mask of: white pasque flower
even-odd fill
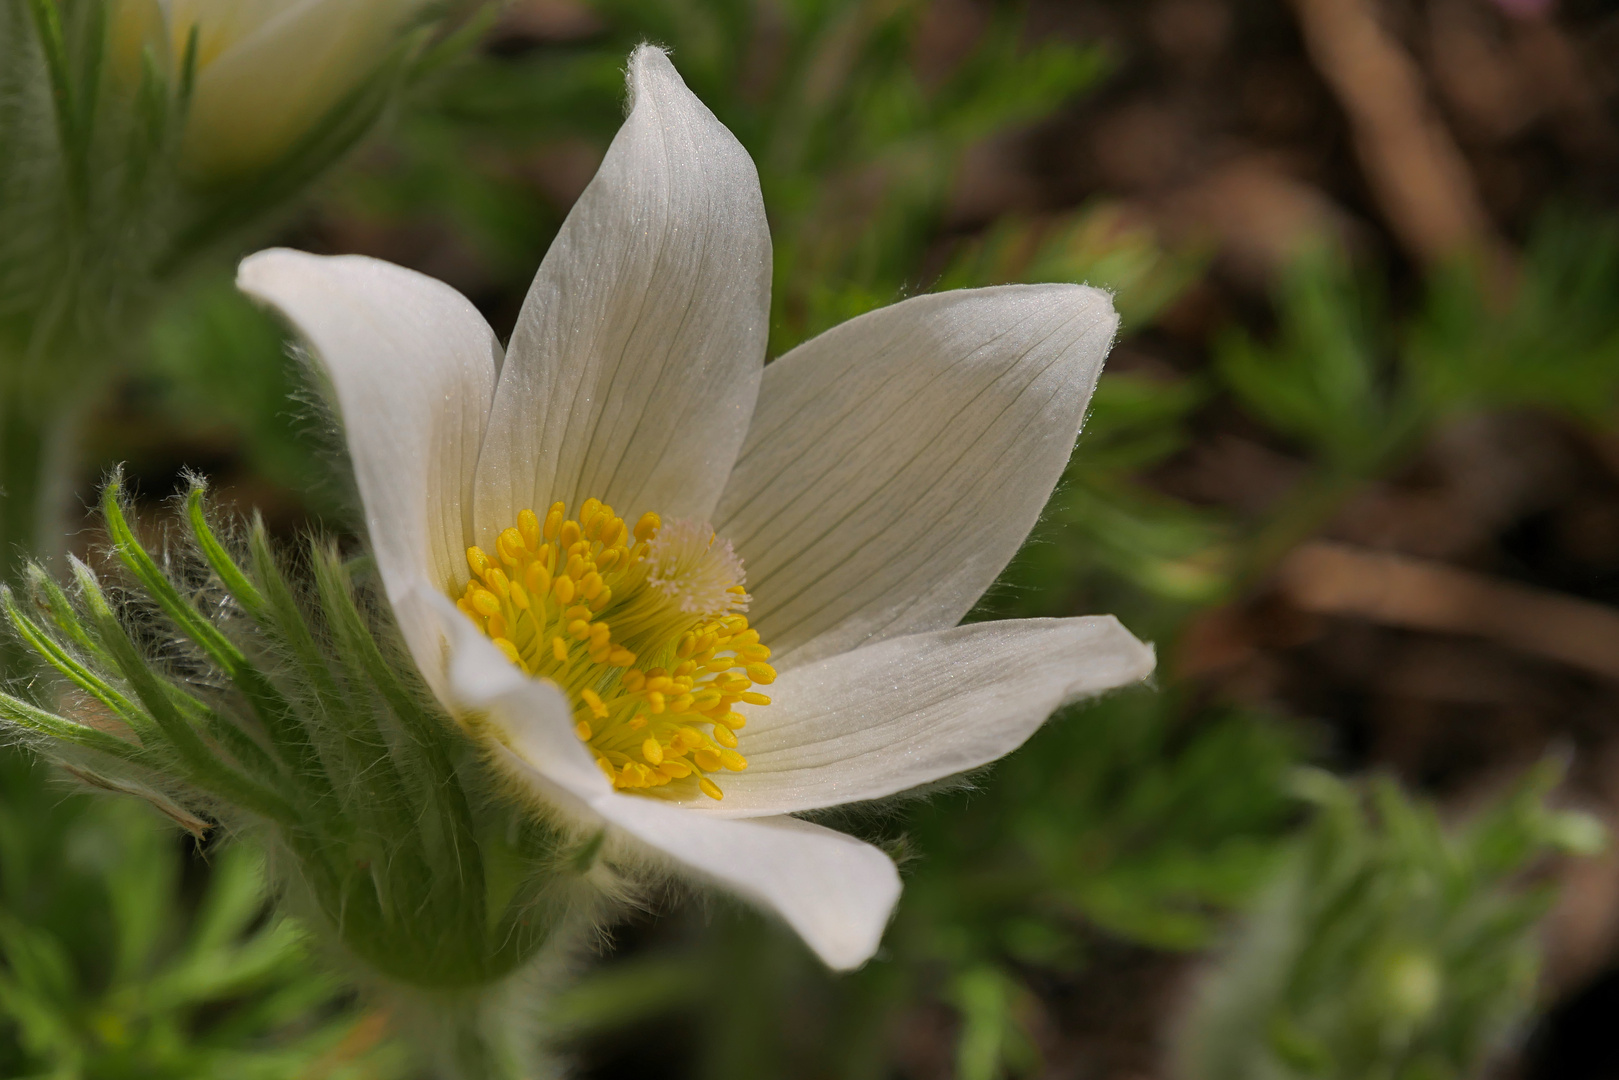
[[[427,683],[458,716],[479,716],[505,766],[562,813],[608,825],[610,837],[775,910],[833,968],[857,967],[874,953],[901,886],[893,863],[878,849],[790,814],[892,795],[987,763],[1017,747],[1061,704],[1145,678],[1154,656],[1110,616],[957,624],[1020,548],[1064,468],[1117,323],[1107,294],[1075,285],[1008,286],[920,296],[853,319],[764,366],[771,248],[756,171],[742,146],[686,88],[662,51],[642,46],[630,60],[631,113],[540,267],[507,350],[465,298],[438,281],[372,258],[265,251],[243,262],[238,284],[292,321],[330,374],[383,584]]]

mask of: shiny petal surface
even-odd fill
[[[433,594],[424,599],[439,613],[450,642],[450,694],[458,706],[485,711],[501,733],[509,764],[544,799],[570,813],[602,819],[657,857],[780,915],[830,967],[841,970],[860,966],[875,952],[901,889],[894,863],[879,850],[845,834],[783,816],[734,821],[705,815],[652,797],[615,793],[572,730],[571,708],[554,685],[529,678],[511,664],[444,597]]]
[[[739,816],[791,813],[887,796],[987,764],[1019,747],[1061,705],[1143,680],[1154,668],[1154,653],[1109,615],[1078,618],[989,622],[891,639],[793,669],[768,688],[772,705],[738,707],[747,717],[739,748],[750,763],[745,771],[723,776],[724,801],[689,804],[704,815]]]
[[[476,524],[482,538],[513,524],[518,511],[565,500],[575,511],[585,497],[602,498],[631,520],[647,509],[676,517],[708,518],[740,446],[757,394],[768,323],[770,243],[756,171],[741,145],[688,90],[661,50],[642,46],[631,58],[629,78],[633,107],[595,178],[574,207],[538,272],[518,322],[496,396],[489,438],[478,468]]]
[[[785,668],[832,655],[865,642],[955,625],[988,588],[1030,532],[1066,464],[1118,321],[1107,294],[1078,285],[1040,285],[958,291],[918,297],[856,318],[800,346],[766,368],[754,421],[713,521],[743,557],[754,603],[748,615]]]
[[[442,282],[392,264],[360,256],[326,257],[279,249],[258,253],[240,264],[238,287],[284,314],[328,374],[346,436],[369,536],[389,599],[393,602],[412,653],[431,682],[441,662],[439,629],[402,601],[423,580],[440,589],[457,591],[467,578],[465,554],[471,523],[471,483],[501,356],[500,343],[468,300]]]

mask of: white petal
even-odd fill
[[[748,616],[785,667],[834,654],[867,641],[954,625],[989,587],[1029,533],[1067,462],[1117,322],[1108,294],[1078,285],[1003,286],[922,296],[852,320],[791,351],[766,370],[753,423],[714,520],[744,559],[753,603]]]
[[[765,817],[735,822],[705,815],[651,797],[615,793],[572,730],[572,710],[555,685],[529,678],[512,665],[443,597],[433,593],[424,599],[439,613],[451,642],[451,696],[461,706],[486,711],[505,737],[509,764],[547,800],[576,815],[593,815],[682,868],[779,914],[829,966],[841,970],[860,966],[875,952],[901,889],[896,867],[883,852],[850,836],[787,817]]]
[[[1060,705],[1143,680],[1154,668],[1153,650],[1135,638],[1110,615],[1078,618],[988,622],[888,640],[787,671],[768,689],[773,703],[763,707],[738,706],[748,718],[739,747],[748,761],[747,770],[723,777],[724,802],[691,803],[694,812],[723,817],[789,813],[883,797],[981,766],[1018,748]]]
[[[424,579],[437,589],[457,592],[467,577],[465,554],[471,523],[471,483],[501,357],[499,342],[472,304],[447,285],[402,267],[360,256],[323,257],[278,248],[248,257],[240,266],[237,285],[249,295],[278,309],[293,325],[328,372],[346,434],[368,533],[387,594],[398,614],[406,640],[425,677],[436,686],[441,654],[439,628],[405,598]]]
[[[874,954],[902,888],[894,862],[878,849],[843,833],[788,817],[762,817],[735,821],[701,814],[649,798],[613,794],[596,808],[617,826],[682,865],[780,916],[830,968],[843,971],[859,967]]]
[[[563,500],[572,508],[594,495],[631,518],[648,509],[676,517],[708,518],[738,452],[757,393],[768,326],[770,243],[756,171],[742,146],[687,89],[662,51],[642,46],[631,58],[629,81],[634,106],[595,178],[574,207],[538,272],[518,322],[496,396],[489,437],[478,471],[476,522],[481,537],[514,524],[517,512]]]

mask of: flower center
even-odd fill
[[[742,613],[748,603],[740,560],[706,523],[643,515],[632,532],[610,507],[593,498],[585,501],[577,520],[568,517],[564,503],[553,503],[543,522],[527,508],[496,538],[494,559],[474,545],[466,553],[472,577],[457,604],[510,660],[529,674],[559,684],[574,708],[575,731],[619,790],[692,786],[717,801],[723,794],[709,774],[743,770],[748,763],[735,749],[745,719],[732,708],[738,701],[767,706],[769,698],[751,687],[775,681],[768,650]]]

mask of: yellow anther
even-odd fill
[[[539,549],[543,537],[541,524],[537,517],[531,509],[525,509],[519,512],[517,527],[525,547],[531,554]]]
[[[596,718],[604,719],[610,714],[601,698],[595,691],[587,688],[581,691],[580,695]]]
[[[754,644],[736,647],[735,651],[738,656],[747,661],[763,661],[768,659],[772,651],[764,645]]]
[[[486,633],[492,638],[503,637],[507,636],[508,628],[504,615],[496,614],[488,617],[486,624]]]
[[[661,518],[656,512],[647,511],[639,520],[634,530],[634,535],[637,541],[646,542],[661,528]]]
[[[593,735],[593,729],[588,721],[582,719],[575,723],[574,729],[578,737],[582,741],[589,742]]]
[[[490,591],[480,588],[471,593],[470,604],[477,613],[486,617],[498,614],[501,606],[498,598]]]
[[[656,691],[649,691],[646,696],[647,703],[650,709],[653,714],[660,714],[664,712],[666,707],[665,698],[663,693]]]
[[[509,581],[506,574],[500,569],[496,567],[489,567],[483,574],[485,583],[491,592],[504,600],[509,594]]]
[[[776,670],[768,664],[761,662],[747,664],[746,670],[748,677],[755,683],[766,685],[773,683],[777,676]]]
[[[719,754],[721,762],[727,770],[735,772],[744,771],[747,767],[747,760],[734,749],[723,749]]]
[[[697,766],[707,772],[718,771],[722,766],[722,759],[719,752],[707,746],[697,747],[691,754]]]
[[[589,638],[590,634],[590,627],[588,623],[583,620],[575,620],[567,625],[567,632],[573,637],[579,640],[585,640]]]
[[[568,652],[565,640],[560,636],[556,636],[552,638],[551,646],[553,657],[560,663],[565,663],[568,658]]]
[[[493,643],[512,663],[520,665],[520,656],[515,644],[503,636],[497,636],[492,638]]]
[[[721,718],[720,722],[733,730],[738,730],[746,726],[746,717],[739,713],[734,712],[730,712]]]
[[[638,693],[643,689],[646,681],[644,673],[632,667],[623,677],[622,684],[625,689],[632,693]]]
[[[592,600],[598,596],[604,587],[603,579],[599,572],[592,570],[586,574],[581,582],[580,590],[585,597]]]
[[[491,564],[488,557],[477,545],[467,548],[466,557],[469,568],[473,576],[480,579],[485,569]]]
[[[598,757],[595,759],[598,766],[610,782],[616,780],[616,772],[611,764],[604,758]]]
[[[691,766],[685,762],[675,758],[666,758],[658,767],[659,771],[664,775],[674,779],[683,779],[691,775]]]
[[[597,622],[590,625],[590,637],[593,644],[607,645],[610,640],[610,628],[607,623]]]
[[[771,704],[771,699],[766,695],[752,691],[746,691],[740,694],[740,700],[752,705],[765,706]]]
[[[641,748],[643,756],[647,763],[655,767],[663,763],[664,757],[663,747],[656,739],[648,737],[642,744]]]
[[[562,549],[569,549],[580,540],[581,531],[577,522],[570,519],[562,523],[558,536],[558,541]]]
[[[516,528],[507,528],[498,535],[495,546],[502,561],[509,565],[515,565],[522,559],[526,552],[521,535]]]
[[[609,653],[608,663],[616,667],[630,667],[635,663],[637,658],[635,654],[621,647],[613,647]]]
[[[605,610],[610,603],[612,598],[612,591],[609,587],[604,587],[591,602],[591,607],[593,611],[599,612]]]
[[[520,611],[530,610],[531,605],[527,590],[520,584],[513,582],[509,586],[509,598],[513,605]]]
[[[713,729],[713,737],[715,742],[719,743],[722,747],[733,748],[738,745],[738,739],[735,733],[729,728],[720,724],[716,724]]]
[[[552,585],[552,592],[560,603],[565,605],[571,602],[575,593],[575,586],[573,580],[565,574],[556,577]]]
[[[698,784],[702,793],[712,799],[719,801],[723,799],[723,793],[716,783],[705,776],[699,778]]]
[[[564,503],[559,501],[552,504],[547,514],[543,528],[543,535],[546,540],[555,540],[566,515],[566,508]]]

